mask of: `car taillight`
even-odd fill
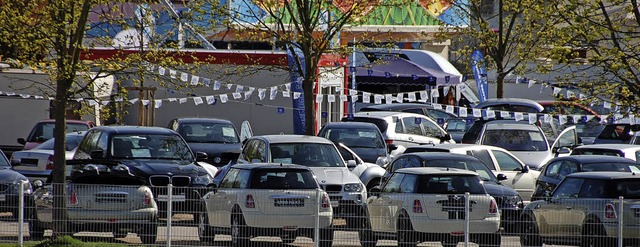
[[[388,146],[389,145],[393,143],[393,140],[387,140],[389,139],[385,140],[385,142]]]
[[[605,208],[604,217],[608,219],[616,219],[617,217],[616,211],[614,205],[612,204],[606,204]]]
[[[419,199],[415,199],[413,205],[413,212],[416,213],[423,213],[423,207],[422,209],[421,203]]]
[[[47,161],[46,168],[46,170],[53,170],[54,168],[54,157],[53,155],[49,155],[49,157]]]
[[[246,197],[245,207],[248,208],[255,208],[255,202],[252,195],[250,194],[249,193]]]
[[[323,195],[321,207],[324,208],[329,208],[331,207],[330,200],[327,194],[326,193],[324,194]]]
[[[144,196],[143,205],[145,206],[149,206],[151,203],[151,193],[148,191],[146,191]]]
[[[77,205],[78,203],[77,197],[76,193],[74,189],[71,189],[70,193],[69,194],[69,204],[72,205]]]
[[[495,199],[491,198],[489,210],[490,215],[491,214],[497,214],[498,212],[498,207],[496,202]]]

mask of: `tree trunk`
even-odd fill
[[[315,124],[316,120],[315,109],[314,81],[313,80],[314,76],[307,74],[304,79],[303,84],[304,101],[305,109],[305,129],[307,135],[315,135]]]
[[[66,178],[65,173],[66,163],[65,150],[66,118],[67,92],[74,78],[63,78],[58,80],[57,81],[57,85],[54,105],[52,110],[55,118],[54,138],[54,168],[52,172],[53,193],[54,197],[53,204],[53,237],[67,234],[66,223],[67,216],[66,213]]]
[[[496,98],[503,98],[504,96],[504,80],[506,76],[505,73],[501,72],[499,72],[497,73],[496,84]]]

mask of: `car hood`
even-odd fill
[[[13,153],[13,157],[18,157],[22,158],[25,157],[29,157],[33,155],[53,155],[54,151],[53,150],[39,149],[29,149],[31,150],[21,151],[17,151]],[[65,156],[66,160],[68,160],[72,159],[75,152],[75,150],[71,150],[73,151],[65,151]]]
[[[21,180],[25,181],[29,180],[23,175],[18,172],[11,169],[7,167],[4,168],[0,168],[0,181],[4,181],[1,183],[11,183],[16,182]]]
[[[125,160],[120,162],[128,166],[131,172],[142,175],[169,175],[167,174],[176,175],[182,175],[199,176],[207,174],[205,169],[193,163],[171,160]]]
[[[339,167],[333,167],[329,168],[325,167],[310,167],[320,185],[329,184],[338,184],[342,185],[348,183],[358,183],[360,182],[359,178],[355,175],[346,167],[343,168]]]
[[[375,148],[361,148],[357,147],[351,148],[350,146],[350,149],[358,155],[362,160],[366,162],[375,163],[379,156],[380,157],[386,157],[386,151],[383,147],[383,149]]]
[[[509,196],[517,196],[518,194],[514,189],[505,185],[494,183],[496,182],[484,181],[484,186],[486,190],[490,195],[494,197]]]
[[[524,163],[531,168],[539,171],[543,164],[547,162],[552,157],[551,153],[546,151],[542,152],[524,151],[509,151]]]

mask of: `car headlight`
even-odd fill
[[[363,188],[362,184],[358,183],[352,183],[350,184],[345,184],[344,189],[345,192],[360,192],[364,189]]]
[[[200,185],[205,186],[210,184],[213,183],[213,178],[208,174],[203,174],[205,175],[200,175],[195,177],[193,181],[193,185]]]
[[[29,181],[20,180],[12,184],[12,188],[11,191],[17,195],[20,191],[20,183],[24,182],[23,192],[26,194],[31,194],[33,191],[31,183],[27,182]]]

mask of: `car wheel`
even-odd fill
[[[209,224],[207,214],[206,212],[202,212],[197,214],[198,230],[198,235],[201,242],[210,243],[214,242],[215,236],[215,234],[213,230]]]
[[[415,233],[410,220],[408,216],[404,214],[401,214],[398,220],[397,238],[398,246],[401,247],[414,247],[418,244],[417,243],[415,239]]]
[[[145,244],[155,244],[156,240],[158,227],[156,221],[152,221],[142,227],[141,232],[138,234],[142,243]]]
[[[242,246],[240,247],[248,246],[250,241],[250,237],[248,233],[248,230],[243,218],[242,213],[237,212],[232,214],[231,221],[231,236],[232,246]]]
[[[30,219],[28,222],[30,239],[33,240],[40,240],[44,238],[44,235],[45,229],[40,221],[36,219]]]
[[[359,228],[359,238],[361,246],[366,247],[373,247],[376,245],[377,241],[376,237],[371,228],[371,226],[368,219],[367,218],[363,212],[363,218],[361,221],[361,225]]]
[[[606,232],[604,228],[600,222],[592,220],[590,220],[584,223],[582,235],[581,247],[588,247],[611,246],[615,246],[615,239],[606,236]]]
[[[373,188],[380,185],[380,178],[375,178],[373,179],[368,183],[366,187],[367,187],[367,192],[368,192]]]
[[[324,228],[320,229],[320,233],[319,244],[320,247],[328,247],[332,246],[333,241],[334,233],[333,229],[329,227],[330,228]]]
[[[488,234],[484,236],[484,238],[479,240],[480,243],[479,244],[480,247],[499,247],[501,244],[501,235],[498,233],[494,233],[496,234]]]
[[[542,246],[542,240],[539,233],[536,221],[531,216],[525,215],[522,219],[522,227],[520,233],[521,233],[520,238],[520,242],[522,246]]]

